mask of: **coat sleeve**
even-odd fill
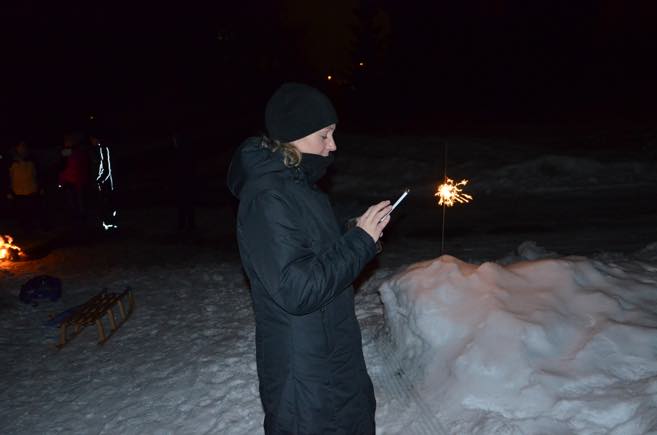
[[[353,228],[340,237],[328,247],[316,254],[311,247],[311,241],[302,228],[300,214],[279,194],[274,191],[265,191],[254,198],[240,223],[239,230],[241,249],[245,249],[252,269],[271,298],[285,311],[294,315],[308,314],[321,308],[349,286],[375,254],[375,242],[362,228]]]

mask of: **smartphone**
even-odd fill
[[[387,214],[383,216],[379,222],[380,222],[387,216],[392,213],[397,206],[402,202],[409,193],[410,189],[407,188],[393,204],[391,209]]]

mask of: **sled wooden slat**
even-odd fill
[[[127,288],[121,293],[110,293],[105,290],[96,295],[80,306],[68,317],[60,324],[60,337],[57,347],[61,348],[67,344],[84,330],[88,326],[96,324],[98,339],[98,344],[103,344],[117,331],[130,316],[134,308],[134,298],[132,289]],[[104,315],[107,317],[110,327],[110,332],[106,335],[103,319]],[[114,313],[113,308],[118,306],[120,317],[118,323]],[[68,331],[69,326],[74,328],[74,333],[69,336]],[[125,309],[124,299],[127,300],[128,310]]]

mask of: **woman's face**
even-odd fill
[[[305,137],[292,142],[292,143],[299,151],[303,153],[320,155],[326,157],[328,156],[331,151],[335,151],[337,148],[333,136],[336,127],[335,123],[328,126]]]

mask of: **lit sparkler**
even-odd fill
[[[19,256],[21,252],[21,248],[14,244],[13,243],[13,238],[10,236],[5,235],[5,236],[0,235],[0,260],[9,259],[15,259]]]
[[[447,143],[443,143],[443,178],[444,182],[438,186],[434,196],[439,198],[438,204],[442,206],[442,220],[441,243],[441,254],[444,253],[445,233],[446,208],[454,206],[457,203],[464,204],[470,202],[473,198],[472,196],[462,191],[462,188],[466,186],[468,182],[466,178],[456,183],[451,179],[447,177]]]
[[[446,177],[444,183],[439,185],[437,190],[434,196],[439,198],[438,204],[448,207],[452,207],[455,203],[459,203],[463,204],[469,202],[474,198],[470,195],[462,192],[462,187],[466,186],[469,180],[464,179],[456,183],[451,179]]]

